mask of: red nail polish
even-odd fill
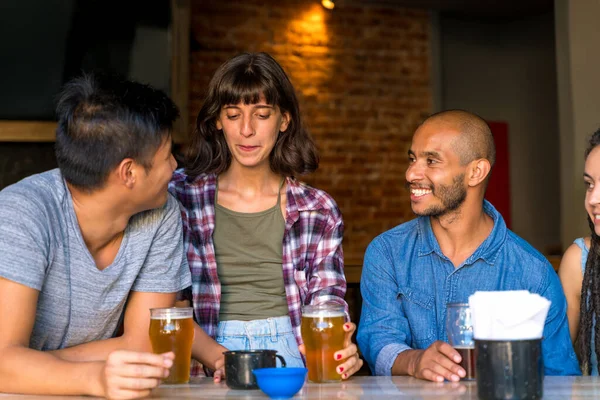
[[[339,360],[342,358],[341,354],[337,354],[339,355],[336,355],[336,359]]]
[[[347,379],[347,374],[343,374],[342,377],[343,379]]]
[[[344,370],[344,368],[343,367],[339,367],[339,371],[341,374]]]
[[[345,328],[348,329],[350,329],[350,325],[349,324],[345,324]]]

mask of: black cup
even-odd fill
[[[544,378],[541,339],[531,340],[500,341],[494,340],[479,340],[475,339],[476,375],[479,399],[485,400],[532,399],[541,399],[543,394],[543,382]]]
[[[281,355],[277,355],[275,350],[252,350],[250,351],[227,351],[223,353],[225,356],[225,365],[226,383],[229,388],[234,389],[258,389],[254,374],[251,372],[255,369],[264,368],[271,368],[276,367],[276,358],[280,359],[282,367],[286,366],[285,360]]]

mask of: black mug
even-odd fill
[[[541,399],[543,394],[543,381],[544,377],[541,339],[503,341],[505,340],[481,340],[475,339],[476,375],[479,399],[488,400],[506,400],[510,399],[521,400],[534,400]]]
[[[256,381],[252,370],[262,368],[272,368],[276,367],[276,359],[280,359],[282,367],[286,367],[285,359],[281,355],[277,355],[275,350],[252,350],[248,351],[227,351],[223,353],[225,356],[225,365],[226,383],[229,388],[234,389],[258,389]]]

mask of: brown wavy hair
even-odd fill
[[[600,237],[596,234],[593,222],[588,215],[588,222],[591,233],[591,244],[586,263],[585,273],[583,278],[580,305],[580,316],[579,330],[576,341],[576,347],[580,362],[581,370],[584,375],[590,375],[591,371],[591,351],[595,351],[598,360],[600,360],[600,321],[598,317],[600,316]],[[588,147],[585,152],[585,160],[588,157],[592,150],[600,144],[600,128],[590,138]],[[595,344],[595,348],[591,350],[591,343],[592,333],[594,336]],[[592,331],[595,320],[595,325]]]
[[[196,126],[189,144],[183,152],[183,162],[187,174],[193,178],[205,172],[219,174],[227,170],[231,163],[231,155],[222,131],[217,129],[216,122],[223,106],[231,104],[257,104],[263,95],[268,105],[277,106],[282,113],[288,113],[291,119],[285,132],[280,131],[270,156],[270,167],[273,172],[285,176],[292,176],[310,173],[317,169],[319,160],[315,144],[305,128],[301,119],[296,93],[288,77],[281,66],[268,53],[243,53],[232,58],[219,67],[210,81],[206,98],[196,120]]]

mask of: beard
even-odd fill
[[[464,173],[454,177],[452,184],[448,185],[432,185],[428,188],[432,189],[432,194],[440,200],[442,204],[433,205],[420,212],[412,211],[418,216],[440,217],[458,209],[464,202],[466,198],[467,192],[463,182],[465,174]],[[407,181],[406,187],[410,187],[410,185]]]

